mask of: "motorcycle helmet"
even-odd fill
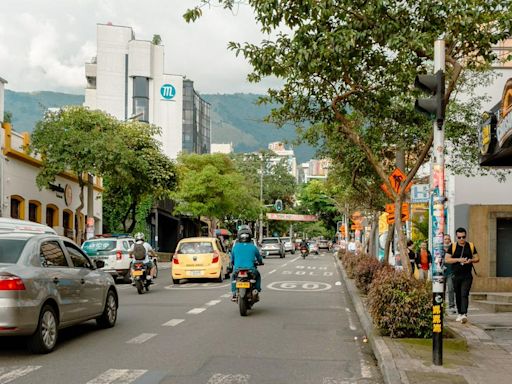
[[[136,233],[134,237],[135,241],[144,241],[145,238],[144,233],[140,232]]]
[[[250,228],[243,228],[238,231],[238,241],[242,242],[243,243],[247,243],[251,241],[252,235]]]

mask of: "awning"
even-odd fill
[[[216,233],[215,231],[216,236],[231,236],[232,234],[229,230],[225,229],[216,229]]]

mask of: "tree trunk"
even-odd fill
[[[132,233],[134,230],[137,222],[136,219],[136,215],[137,203],[135,200],[132,204],[131,209],[132,221],[128,229],[127,233]]]
[[[371,224],[371,229],[369,238],[368,253],[371,256],[378,258],[378,252],[376,252],[376,244],[375,239],[378,232],[379,217],[378,212],[374,212],[372,215]]]
[[[390,224],[389,226],[388,224],[388,229],[385,247],[384,252],[384,258],[383,260],[384,264],[389,265],[389,256],[391,244],[393,240],[393,238],[394,228],[395,224]]]

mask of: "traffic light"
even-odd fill
[[[274,205],[275,209],[275,210],[279,212],[283,210],[283,205],[282,200],[278,200],[280,199],[276,200]]]
[[[440,70],[433,75],[427,74],[417,75],[415,79],[415,87],[423,91],[423,92],[432,94],[432,97],[425,99],[416,99],[415,105],[415,109],[420,112],[437,121],[439,127],[443,125],[445,111],[444,106],[445,80],[444,71]]]

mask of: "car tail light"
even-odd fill
[[[240,277],[247,277],[248,275],[247,271],[242,271],[244,270],[240,271],[239,270],[238,275]]]
[[[10,274],[0,274],[0,291],[16,291],[25,290],[25,286],[22,279],[20,277]]]
[[[119,249],[116,253],[116,260],[122,260],[122,253]]]
[[[173,259],[173,264],[179,264],[179,261],[177,255],[178,254],[174,254]]]
[[[214,251],[213,260],[212,258],[212,263],[218,263],[219,261],[219,256],[220,256],[218,252],[219,251]]]

